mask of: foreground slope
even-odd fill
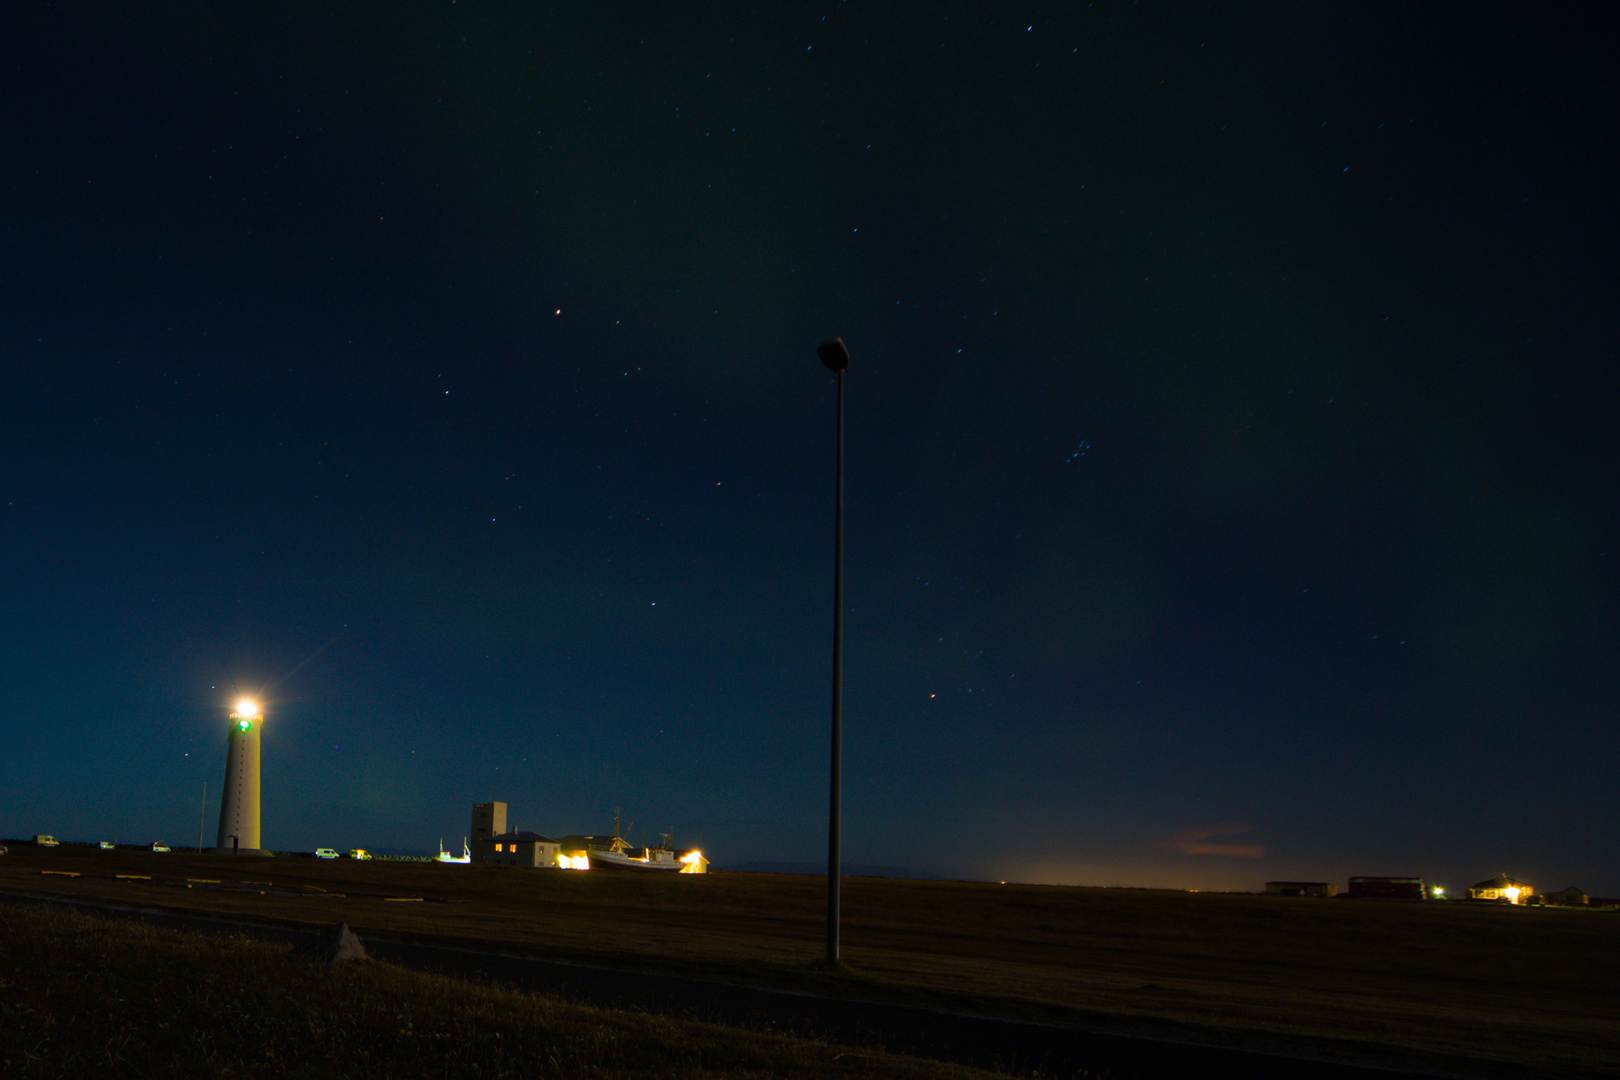
[[[344,920],[362,934],[452,942],[578,962],[675,971],[940,1005],[1123,1032],[1265,1048],[1299,1040],[1592,1075],[1620,1070],[1620,1037],[1611,1020],[1620,996],[1620,914],[1471,905],[1291,899],[1258,896],[871,879],[845,881],[843,938],[847,972],[820,971],[825,892],[821,878],[789,875],[719,874],[697,877],[603,875],[425,864],[254,860],[64,849],[15,851],[0,861],[0,889],[92,897],[311,928]]]

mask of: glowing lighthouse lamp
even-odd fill
[[[238,701],[230,717],[224,787],[216,848],[216,852],[238,854],[261,854],[260,807],[261,786],[260,743],[263,715],[255,701],[245,698]]]

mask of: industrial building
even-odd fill
[[[484,842],[492,841],[494,837],[507,832],[507,803],[498,801],[474,805],[472,812],[470,834],[470,841],[473,862],[486,861],[480,856],[486,849]]]
[[[617,823],[612,838],[573,834],[556,840],[533,832],[519,832],[508,824],[506,802],[493,801],[472,807],[469,847],[472,862],[535,868],[656,870],[693,874],[706,873],[709,864],[700,851],[677,852],[670,846],[637,848],[618,835]]]
[[[1306,897],[1335,897],[1339,890],[1335,883],[1323,882],[1272,881],[1265,884],[1265,891],[1267,895]]]
[[[1398,877],[1360,876],[1350,878],[1348,884],[1348,896],[1358,898],[1403,899],[1425,900],[1430,897],[1423,878],[1417,877]]]

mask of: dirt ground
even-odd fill
[[[1439,902],[1320,900],[1247,895],[853,878],[843,886],[843,973],[822,967],[826,884],[815,876],[716,873],[704,876],[522,870],[478,866],[209,856],[15,845],[0,861],[0,891],[94,899],[312,929],[343,920],[362,936],[440,942],[596,965],[660,970],[1079,1025],[1088,1029],[1264,1049],[1304,1042],[1341,1047],[1346,1058],[1380,1052],[1584,1075],[1620,1073],[1620,913]]]

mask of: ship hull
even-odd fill
[[[679,860],[672,858],[665,860],[642,860],[605,850],[593,850],[588,852],[591,869],[620,870],[635,872],[678,872],[684,867]]]

